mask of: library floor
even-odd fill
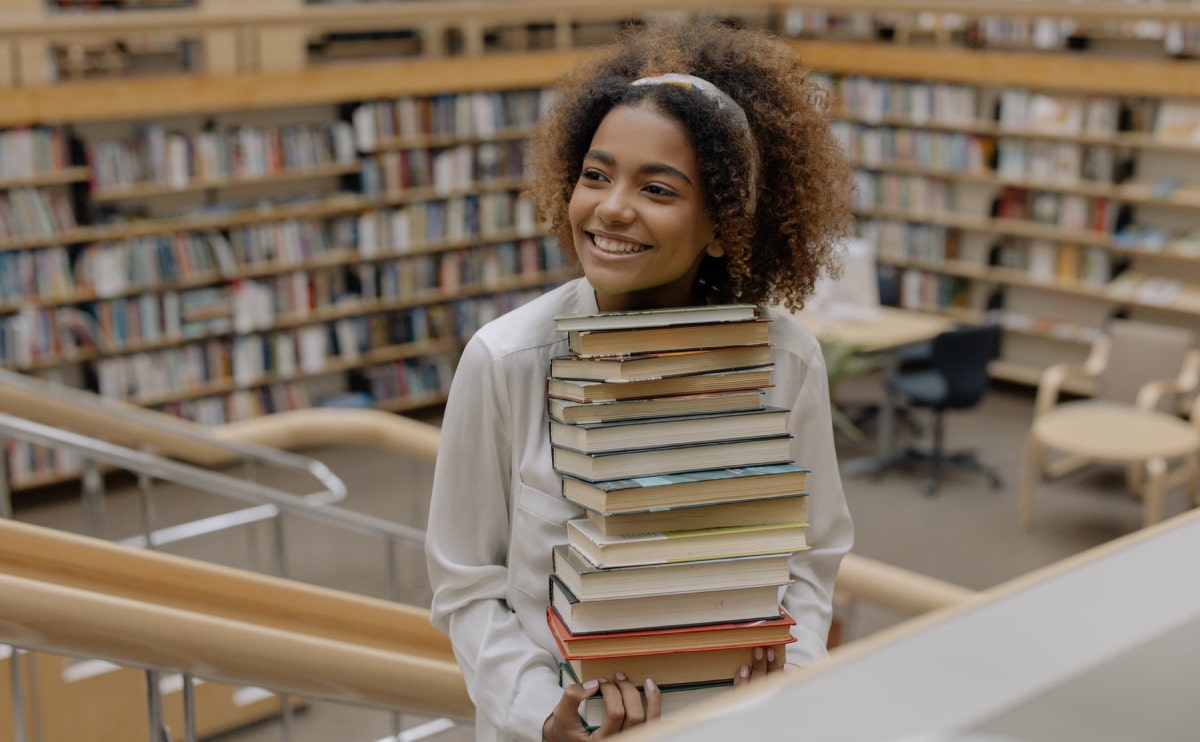
[[[994,388],[980,408],[947,417],[947,437],[951,448],[972,448],[1004,474],[1004,487],[995,491],[980,474],[948,470],[941,491],[933,497],[922,493],[923,472],[896,470],[877,480],[867,476],[845,477],[843,486],[856,524],[856,553],[975,589],[984,589],[1139,528],[1141,504],[1126,492],[1120,472],[1101,470],[1039,485],[1036,526],[1026,531],[1018,526],[1016,505],[1022,442],[1032,415],[1032,389],[1002,386]],[[328,464],[350,487],[346,507],[423,527],[430,477],[429,467],[374,450],[328,449],[307,452]],[[326,526],[288,522],[289,574],[304,581],[380,596],[384,594],[383,548],[352,534],[339,534]],[[367,742],[386,738],[393,732],[390,714],[327,703],[313,703],[297,712],[291,739],[301,742]],[[270,531],[264,523],[176,545],[169,551],[237,566],[267,569]],[[17,500],[17,519],[86,533],[82,513],[73,494],[47,493],[31,503],[29,498]],[[164,489],[156,494],[157,516],[163,523],[180,522],[230,508],[227,503],[206,502]],[[112,489],[107,500],[105,536],[115,538],[131,535],[140,527],[136,495],[128,489]],[[846,640],[857,639],[905,618],[862,603],[852,603],[844,609]],[[402,575],[404,595],[417,604],[429,600],[420,551],[400,554],[401,562],[412,567]],[[212,738],[221,742],[262,742],[285,739],[279,720],[269,720]],[[842,398],[869,399],[879,382],[867,376],[842,386]],[[470,726],[459,726],[428,737],[443,742],[464,742],[472,738]],[[405,714],[400,722],[414,733],[400,739],[421,739],[430,719]],[[1166,515],[1178,514],[1187,504],[1179,491],[1167,495]],[[862,447],[842,442],[839,454],[847,457],[866,452]]]

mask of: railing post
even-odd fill
[[[162,703],[158,672],[154,670],[145,670],[145,677],[147,696],[147,710],[148,718],[149,742],[171,742],[172,737],[164,722]]]
[[[184,723],[184,742],[196,742],[195,713],[194,680],[192,676],[187,673],[183,673],[182,676],[183,685],[182,692]]]
[[[146,548],[150,550],[156,549],[153,539],[155,516],[152,496],[153,481],[149,474],[141,471],[138,475],[138,485],[140,496],[143,533],[146,539]]]
[[[0,436],[0,518],[9,519],[13,517],[11,490],[8,474],[9,469],[8,465],[7,438]]]
[[[104,483],[98,462],[89,458],[83,463],[82,490],[82,495],[87,513],[88,526],[93,536],[100,538],[106,538],[104,490]]]
[[[19,648],[9,645],[9,662],[13,731],[13,742],[26,742],[25,700],[23,678],[20,667],[20,653]]]

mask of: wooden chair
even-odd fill
[[[1180,401],[1200,385],[1200,349],[1195,348],[1196,334],[1190,330],[1131,320],[1114,320],[1105,335],[1097,340],[1083,366],[1056,364],[1046,369],[1040,380],[1035,407],[1035,417],[1026,445],[1026,455],[1019,505],[1022,525],[1032,523],[1034,479],[1057,478],[1098,462],[1124,464],[1129,487],[1145,499],[1145,524],[1150,524],[1160,519],[1164,491],[1182,480],[1168,473],[1168,464],[1174,460],[1183,460],[1181,473],[1194,493],[1200,446],[1200,431],[1179,418]],[[1091,398],[1060,403],[1058,398],[1063,384],[1072,377],[1092,379],[1097,393]]]

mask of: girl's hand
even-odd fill
[[[753,665],[742,665],[734,680],[735,687],[740,686],[766,676],[770,673],[783,671],[785,663],[785,652],[777,650],[773,647],[764,648],[760,647],[755,649]]]
[[[601,678],[565,687],[559,703],[543,725],[543,739],[547,742],[579,742],[601,739],[661,716],[661,692],[649,678],[644,685],[644,706],[643,696],[624,674],[617,672],[614,683]],[[605,706],[605,716],[598,729],[588,732],[579,715],[579,704],[594,693],[598,687],[601,692]]]

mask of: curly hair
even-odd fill
[[[537,124],[530,159],[534,175],[531,191],[535,205],[568,255],[574,255],[568,205],[594,134],[604,116],[614,108],[646,101],[682,124],[695,152],[709,215],[725,253],[722,258],[704,256],[698,280],[708,302],[720,303],[733,301],[801,308],[822,273],[836,277],[840,271],[839,244],[852,232],[852,173],[829,127],[823,88],[792,48],[768,34],[709,23],[692,22],[631,28],[621,33],[616,42],[563,76],[558,83],[559,101]],[[752,134],[708,97],[675,85],[629,85],[642,77],[672,72],[696,75],[718,87],[743,108]],[[753,146],[757,146],[758,183],[748,183]],[[748,214],[751,189],[757,185],[755,210]]]

